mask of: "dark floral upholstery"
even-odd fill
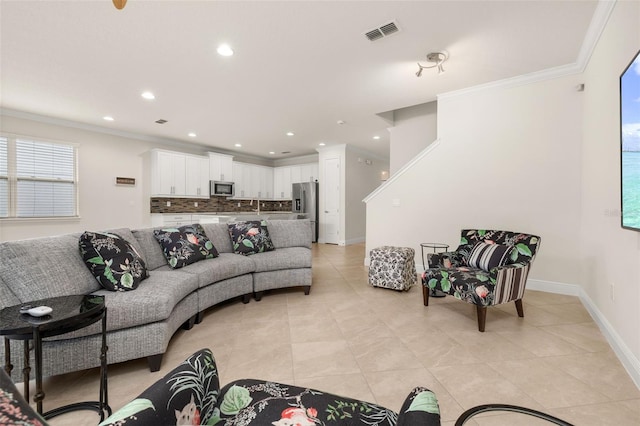
[[[229,229],[229,233],[232,241],[233,249],[236,254],[248,255],[276,250],[273,244],[265,221],[246,221],[233,223],[228,225]]]
[[[424,305],[428,305],[428,289],[434,289],[439,290],[456,298],[483,308],[512,301],[517,301],[518,315],[522,314],[521,300],[523,296],[530,267],[534,259],[540,244],[540,237],[528,234],[505,231],[465,229],[461,233],[461,239],[459,247],[453,252],[433,253],[428,254],[428,268],[422,275]],[[468,266],[468,259],[477,242],[506,245],[512,247],[510,258],[505,266],[499,266],[486,271]],[[480,331],[485,331],[483,324]],[[480,310],[478,316],[480,327]]]
[[[144,260],[130,243],[117,234],[93,232],[84,232],[81,236],[79,242],[79,250],[85,264],[103,288],[113,291],[126,291],[136,289],[141,281],[147,278],[148,274]]]
[[[204,230],[200,224],[193,224],[175,228],[166,228],[154,230],[154,236],[162,248],[163,253],[170,267],[176,269],[181,268],[187,265],[206,259],[219,257],[219,253],[205,233]]]
[[[415,388],[407,398],[400,414],[375,404],[339,396],[312,389],[265,381],[248,379],[233,381],[220,390],[216,363],[210,350],[203,349],[192,356],[133,400],[104,421],[100,426],[149,425],[238,425],[310,426],[321,425],[416,425],[433,426],[440,425],[440,416],[436,396],[426,388]]]
[[[46,424],[45,420],[32,409],[19,392],[9,377],[5,372],[4,369],[0,369],[0,425],[42,426]]]

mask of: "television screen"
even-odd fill
[[[622,227],[640,231],[640,53],[639,51],[620,76],[621,150],[621,207]]]

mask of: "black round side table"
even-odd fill
[[[429,249],[433,249],[433,253],[435,253],[439,250],[446,251],[450,248],[448,244],[433,242],[427,243],[420,243],[421,249],[422,261],[423,265],[423,269],[426,270],[427,266],[425,260],[425,248]],[[435,289],[431,289],[429,297],[445,297],[447,294],[441,291]]]
[[[10,352],[11,346],[11,340],[24,340],[24,363],[23,374],[25,399],[29,401],[29,380],[31,368],[29,358],[29,340],[32,340],[35,354],[35,369],[36,391],[34,398],[37,408],[37,412],[47,419],[72,411],[89,409],[99,412],[101,421],[105,419],[105,411],[109,416],[112,411],[108,404],[107,385],[107,359],[106,328],[107,309],[104,302],[104,296],[82,295],[73,295],[28,302],[33,306],[48,306],[52,308],[52,312],[48,315],[37,317],[19,313],[21,305],[12,306],[0,310],[0,336],[4,336],[5,354],[5,370],[9,376],[13,368]],[[57,408],[43,414],[43,400],[45,396],[42,385],[42,339],[59,335],[83,328],[101,320],[102,324],[101,330],[102,342],[100,357],[101,362],[100,373],[100,386],[99,401],[89,401],[72,404]]]

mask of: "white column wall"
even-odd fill
[[[619,76],[640,47],[640,2],[618,1],[594,51],[583,76],[585,85],[584,100],[584,126],[582,150],[581,223],[580,245],[582,250],[582,262],[580,266],[580,283],[593,304],[603,317],[602,323],[627,346],[635,358],[635,369],[640,373],[640,263],[640,233],[620,228],[620,153]]]

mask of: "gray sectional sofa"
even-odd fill
[[[134,291],[116,292],[103,289],[85,265],[79,253],[78,243],[81,233],[0,243],[0,308],[51,297],[70,295],[96,294],[105,296],[107,311],[108,364],[146,357],[151,371],[159,370],[164,352],[175,331],[182,326],[187,329],[200,321],[205,310],[221,302],[237,297],[247,304],[253,294],[258,301],[265,290],[301,286],[309,294],[312,278],[312,232],[309,220],[275,220],[266,222],[275,250],[246,256],[234,254],[227,224],[202,224],[203,229],[220,254],[217,258],[203,260],[179,269],[170,269],[153,232],[155,228],[110,230],[131,243],[145,261],[149,275]],[[47,376],[96,367],[100,364],[100,327],[97,323],[83,329],[45,340],[43,347],[43,374]],[[19,379],[22,367],[22,352],[17,347],[11,351],[14,379]],[[0,360],[4,360],[4,345],[0,345]]]

